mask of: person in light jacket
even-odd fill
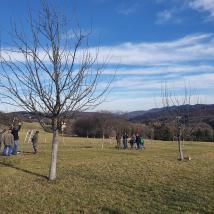
[[[14,138],[12,134],[10,129],[9,129],[5,131],[2,136],[2,142],[4,145],[3,155],[8,156],[12,155],[14,142]]]
[[[0,150],[1,152],[2,142],[2,137],[3,133],[7,130],[5,129],[4,129],[0,131]]]
[[[128,148],[128,135],[125,131],[122,138],[123,138],[123,148],[126,149]]]

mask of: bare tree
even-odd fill
[[[2,47],[1,52],[0,86],[1,90],[1,99],[4,103],[21,107],[28,111],[36,113],[42,126],[43,124],[43,118],[49,118],[52,122],[52,152],[49,176],[49,180],[56,180],[56,171],[58,147],[58,139],[59,121],[73,112],[86,110],[96,106],[103,102],[111,84],[112,80],[104,81],[102,74],[108,62],[106,57],[102,62],[99,59],[99,50],[94,48],[89,48],[88,41],[89,33],[85,34],[78,25],[71,30],[70,22],[65,15],[52,6],[48,5],[46,1],[42,1],[42,9],[37,13],[30,12],[27,20],[29,27],[29,31],[26,35],[23,30],[15,24],[12,27],[11,39],[13,44],[8,48]]]
[[[167,114],[169,119],[168,123],[172,126],[174,127],[175,137],[178,144],[179,154],[179,160],[184,160],[184,156],[182,146],[182,141],[187,131],[192,132],[189,130],[194,128],[194,127],[190,125],[190,107],[192,100],[193,97],[192,92],[190,87],[185,86],[183,90],[179,96],[179,94],[175,92],[175,90],[167,88],[167,87],[166,83],[165,86],[162,90],[162,102],[165,109],[165,114]]]

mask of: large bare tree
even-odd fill
[[[193,100],[193,96],[192,92],[191,87],[187,87],[185,84],[184,88],[180,91],[180,93],[173,89],[168,88],[166,84],[165,85],[161,90],[162,92],[162,103],[165,109],[165,113],[169,119],[168,123],[174,130],[175,137],[178,145],[179,155],[178,160],[184,160],[184,157],[182,145],[182,141],[187,132],[191,133],[191,131],[194,128],[190,120],[190,110],[191,104]],[[198,103],[198,99],[196,102]]]
[[[59,121],[69,113],[86,110],[96,106],[104,100],[110,86],[112,79],[104,81],[103,72],[107,63],[107,58],[99,60],[99,50],[95,48],[90,48],[88,44],[88,37],[91,35],[81,30],[78,24],[74,27],[71,27],[69,19],[61,12],[53,6],[48,5],[46,1],[41,1],[42,8],[39,12],[29,13],[27,21],[29,29],[26,33],[16,24],[12,25],[11,36],[12,45],[5,47],[2,42],[1,55],[0,84],[1,101],[8,104],[24,108],[25,110],[36,113],[41,123],[43,118],[49,118],[52,122],[52,152],[49,176],[49,180],[56,180],[56,171],[58,147],[58,139]]]

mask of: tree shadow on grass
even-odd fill
[[[89,149],[94,148],[96,147],[90,146],[79,146],[78,148]]]
[[[33,175],[44,179],[48,180],[48,177],[35,172],[30,171],[26,169],[23,169],[19,167],[13,165],[13,164],[0,161],[0,165],[7,167],[9,167],[17,170],[20,171]]]
[[[104,207],[101,209],[102,213],[115,214],[122,214],[122,212],[116,209],[113,209],[108,207]]]
[[[20,155],[25,155],[23,156],[27,155],[31,155],[35,153],[31,152],[24,151],[20,153],[22,154]]]

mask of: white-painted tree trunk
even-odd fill
[[[179,154],[179,160],[184,160],[183,152],[182,147],[182,143],[179,135],[178,140]]]
[[[51,161],[49,175],[49,180],[52,181],[56,179],[57,166],[57,162],[58,146],[58,133],[57,124],[57,120],[55,120],[54,123],[53,128],[54,126],[53,131],[52,146]]]

